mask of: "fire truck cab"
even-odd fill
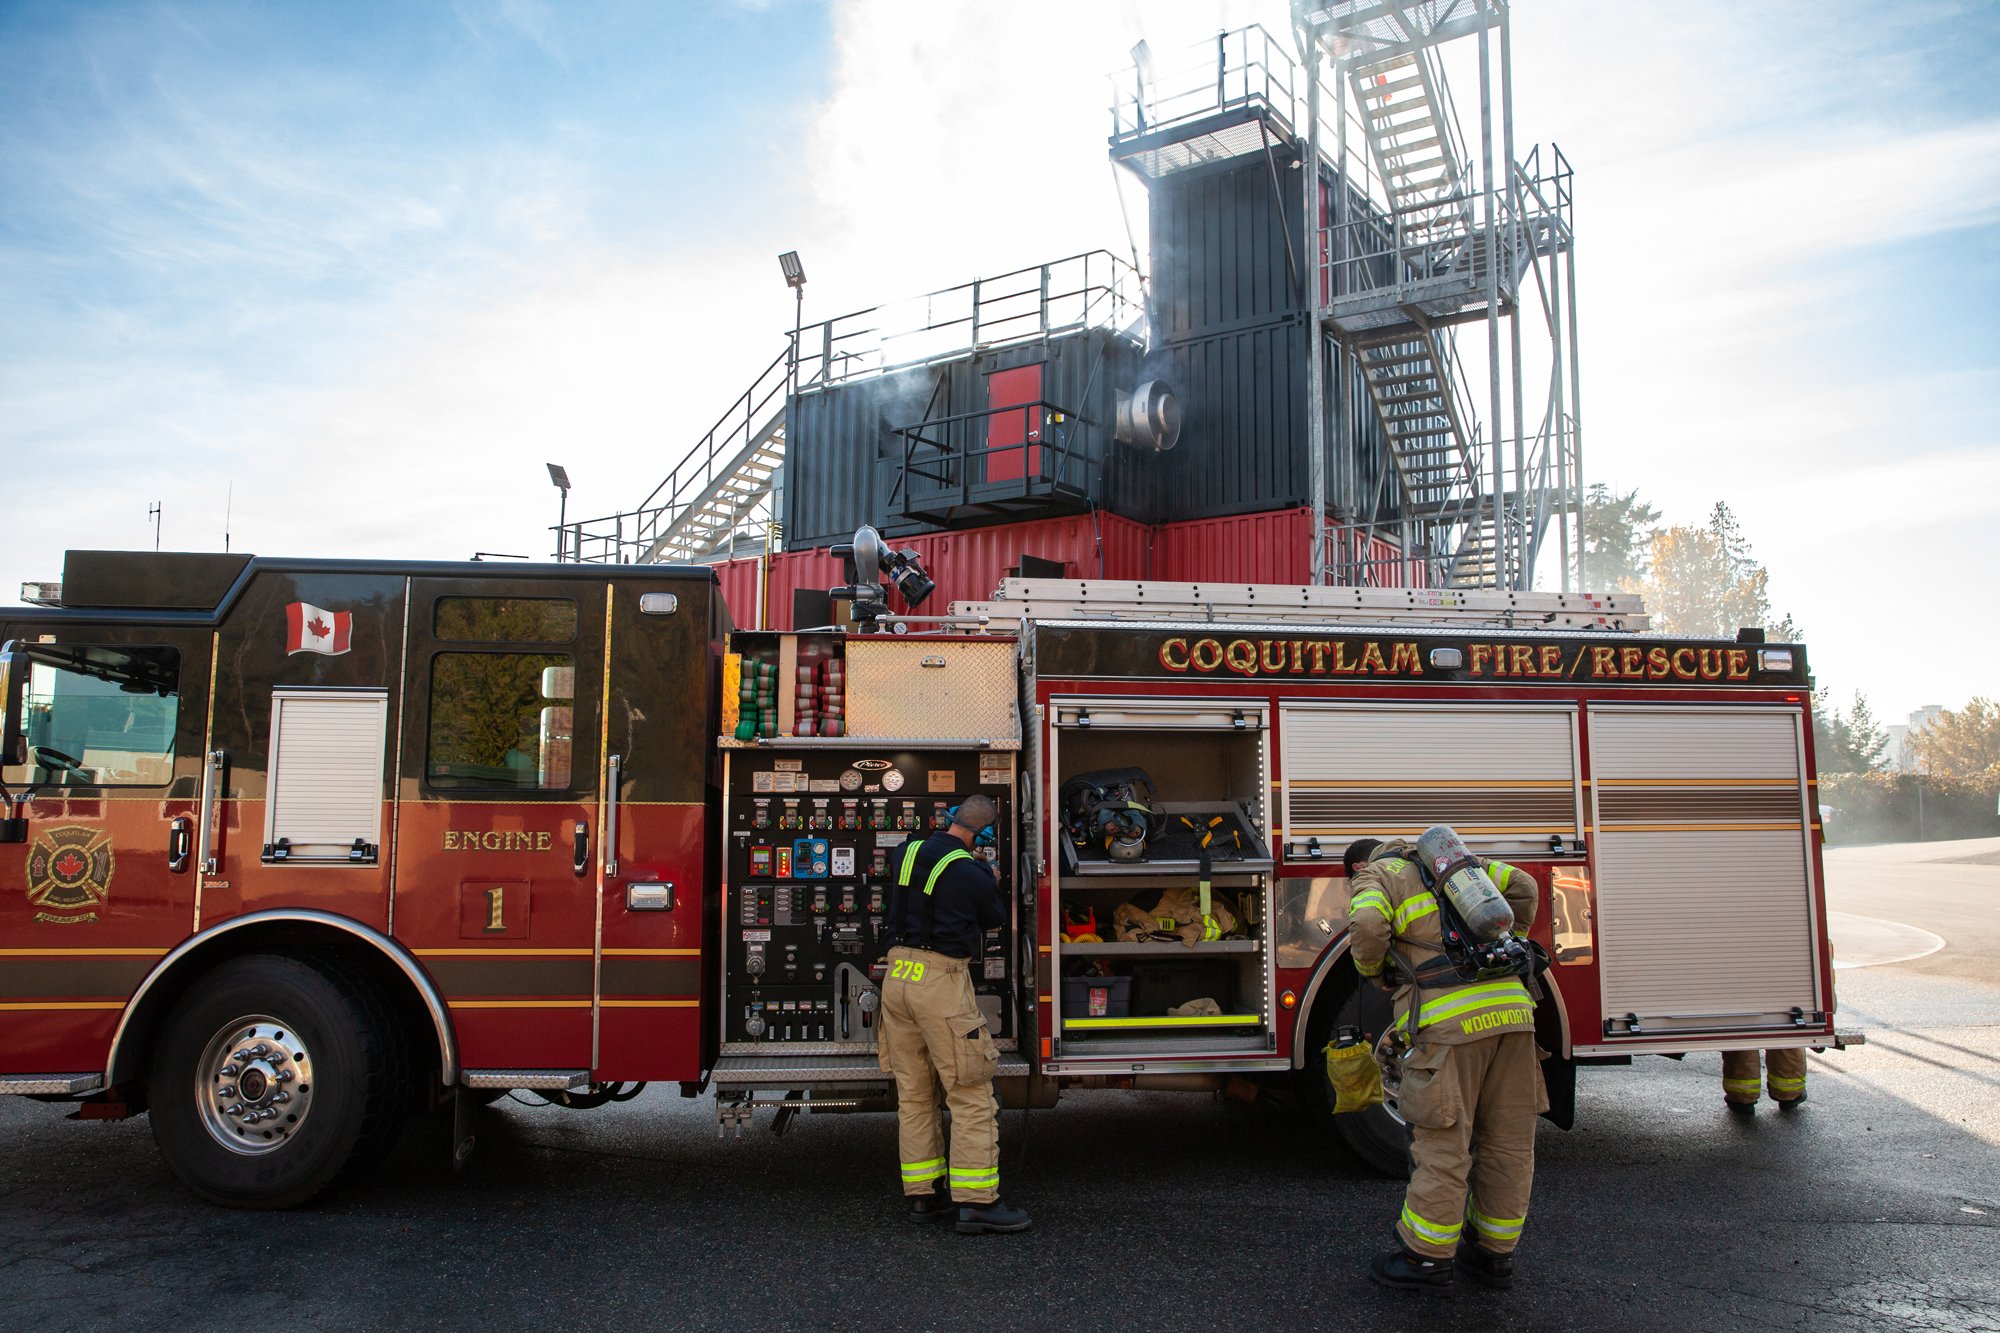
[[[67,561],[60,609],[0,609],[6,681],[4,918],[0,923],[0,1088],[24,1094],[90,1098],[97,1115],[148,1108],[166,1156],[193,1187],[221,1203],[293,1204],[376,1156],[426,1090],[530,1086],[558,1093],[645,1079],[698,1080],[711,1061],[715,1036],[701,1021],[714,960],[714,888],[707,864],[716,777],[711,721],[726,613],[708,569],[292,561],[230,556],[74,552]]]

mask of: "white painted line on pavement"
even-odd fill
[[[1830,910],[1828,920],[1836,969],[1841,970],[1910,961],[1939,951],[1947,944],[1943,938],[1927,930],[1888,920]]]

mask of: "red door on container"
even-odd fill
[[[1041,363],[990,372],[986,377],[988,417],[985,479],[989,482],[1020,480],[1025,476],[1040,476],[1039,444],[1042,433],[1042,408],[1024,405],[1037,404],[1044,396]]]

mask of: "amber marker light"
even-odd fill
[[[1280,997],[1280,1002],[1283,1008],[1289,1010],[1295,1008],[1297,1001],[1296,994],[1290,990],[1285,990]]]

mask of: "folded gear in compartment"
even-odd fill
[[[1202,912],[1199,888],[1162,889],[1151,906],[1141,906],[1146,894],[1118,906],[1112,915],[1116,940],[1127,943],[1179,941],[1187,946],[1228,938],[1240,938],[1244,933],[1243,924],[1230,895],[1210,890],[1208,912]]]

